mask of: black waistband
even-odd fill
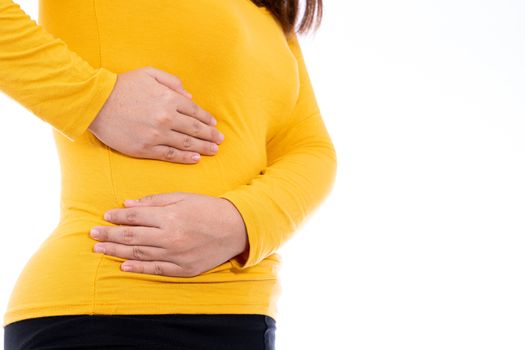
[[[271,316],[255,314],[142,314],[140,315],[71,315],[31,318],[11,323],[4,328],[4,350],[33,349],[139,349],[183,349],[187,350],[210,349],[233,349],[274,350],[276,322]]]

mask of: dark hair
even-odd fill
[[[306,0],[304,12],[298,28],[296,28],[299,12],[299,0],[252,0],[253,3],[260,7],[264,6],[270,11],[279,22],[287,36],[295,32],[303,34],[308,32],[311,30],[317,30],[321,23],[323,8],[322,0]]]

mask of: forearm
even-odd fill
[[[88,127],[109,96],[116,81],[117,74],[106,69],[93,67],[77,54],[69,49],[64,41],[52,35],[34,21],[15,3],[9,0],[0,0],[0,90],[21,104],[43,120],[50,124],[72,140],[81,135]]]
[[[284,155],[280,156],[259,175],[247,184],[225,193],[220,196],[232,202],[237,208],[244,220],[249,241],[249,249],[242,255],[231,261],[239,268],[246,268],[254,265],[277,250],[299,227],[305,220],[324,200],[332,188],[335,178],[337,164],[335,150],[320,115],[314,115],[304,121],[303,127],[289,132],[292,134],[302,132],[301,142],[296,144]]]
[[[297,38],[294,34],[288,43],[297,60],[300,84],[299,95],[295,107],[284,126],[273,135],[267,145],[267,154],[268,164],[261,174],[243,186],[224,193],[221,197],[230,200],[238,209],[244,220],[249,241],[249,250],[231,261],[239,268],[245,268],[256,264],[279,248],[320,204],[332,188],[335,178],[337,163],[335,149],[321,115]]]

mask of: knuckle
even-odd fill
[[[191,147],[192,143],[192,141],[191,137],[187,136],[185,136],[183,142],[183,147],[186,148],[186,149]]]
[[[157,124],[162,126],[167,124],[169,123],[171,118],[169,114],[167,113],[162,113],[156,116],[155,120]],[[156,129],[152,129],[155,130],[156,132]]]
[[[139,247],[138,246],[134,246],[132,250],[132,254],[134,258],[138,260],[142,260],[143,259],[145,254],[143,250]]]
[[[154,143],[161,135],[161,133],[159,129],[154,128],[154,129],[151,130],[150,134],[150,138]]]
[[[122,241],[125,243],[132,243],[134,240],[135,236],[133,232],[130,228],[124,228],[122,234]]]
[[[162,98],[163,102],[167,104],[173,102],[171,101],[175,101],[177,98],[176,94],[170,89],[164,89],[164,90],[160,92],[160,97]]]
[[[191,114],[194,116],[196,116],[199,110],[199,108],[197,104],[193,102],[190,105],[191,110]]]
[[[126,213],[126,221],[132,224],[136,223],[137,217],[137,213],[135,211],[131,211],[131,210]]]
[[[164,154],[164,158],[167,160],[173,160],[175,157],[176,153],[174,148],[170,147],[168,147]]]
[[[201,123],[197,120],[193,120],[192,122],[192,126],[194,133],[195,134],[196,134],[200,131],[201,127]]]
[[[160,264],[158,263],[153,263],[153,269],[155,274],[157,275],[161,275],[163,274],[163,270]]]

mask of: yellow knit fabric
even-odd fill
[[[0,0],[0,89],[51,126],[61,166],[62,185],[60,222],[25,266],[12,292],[2,325],[32,317],[80,314],[250,313],[277,316],[276,304],[280,291],[278,271],[281,261],[277,250],[326,197],[335,181],[336,155],[315,98],[296,35],[286,39],[279,24],[267,9],[258,7],[248,0],[177,1],[111,0],[40,0],[38,24],[11,0]],[[170,277],[120,271],[123,259],[92,252],[95,241],[88,234],[95,225],[114,225],[103,219],[103,212],[113,208],[122,208],[124,199],[135,199],[151,194],[179,191],[205,194],[227,198],[238,208],[246,224],[250,248],[248,256],[238,256],[196,277]],[[102,144],[87,128],[110,95],[119,73],[146,66],[156,67],[180,78],[186,90],[192,93],[194,101],[218,119],[218,129],[226,136],[216,156],[203,156],[198,164],[190,165],[127,156]]]

